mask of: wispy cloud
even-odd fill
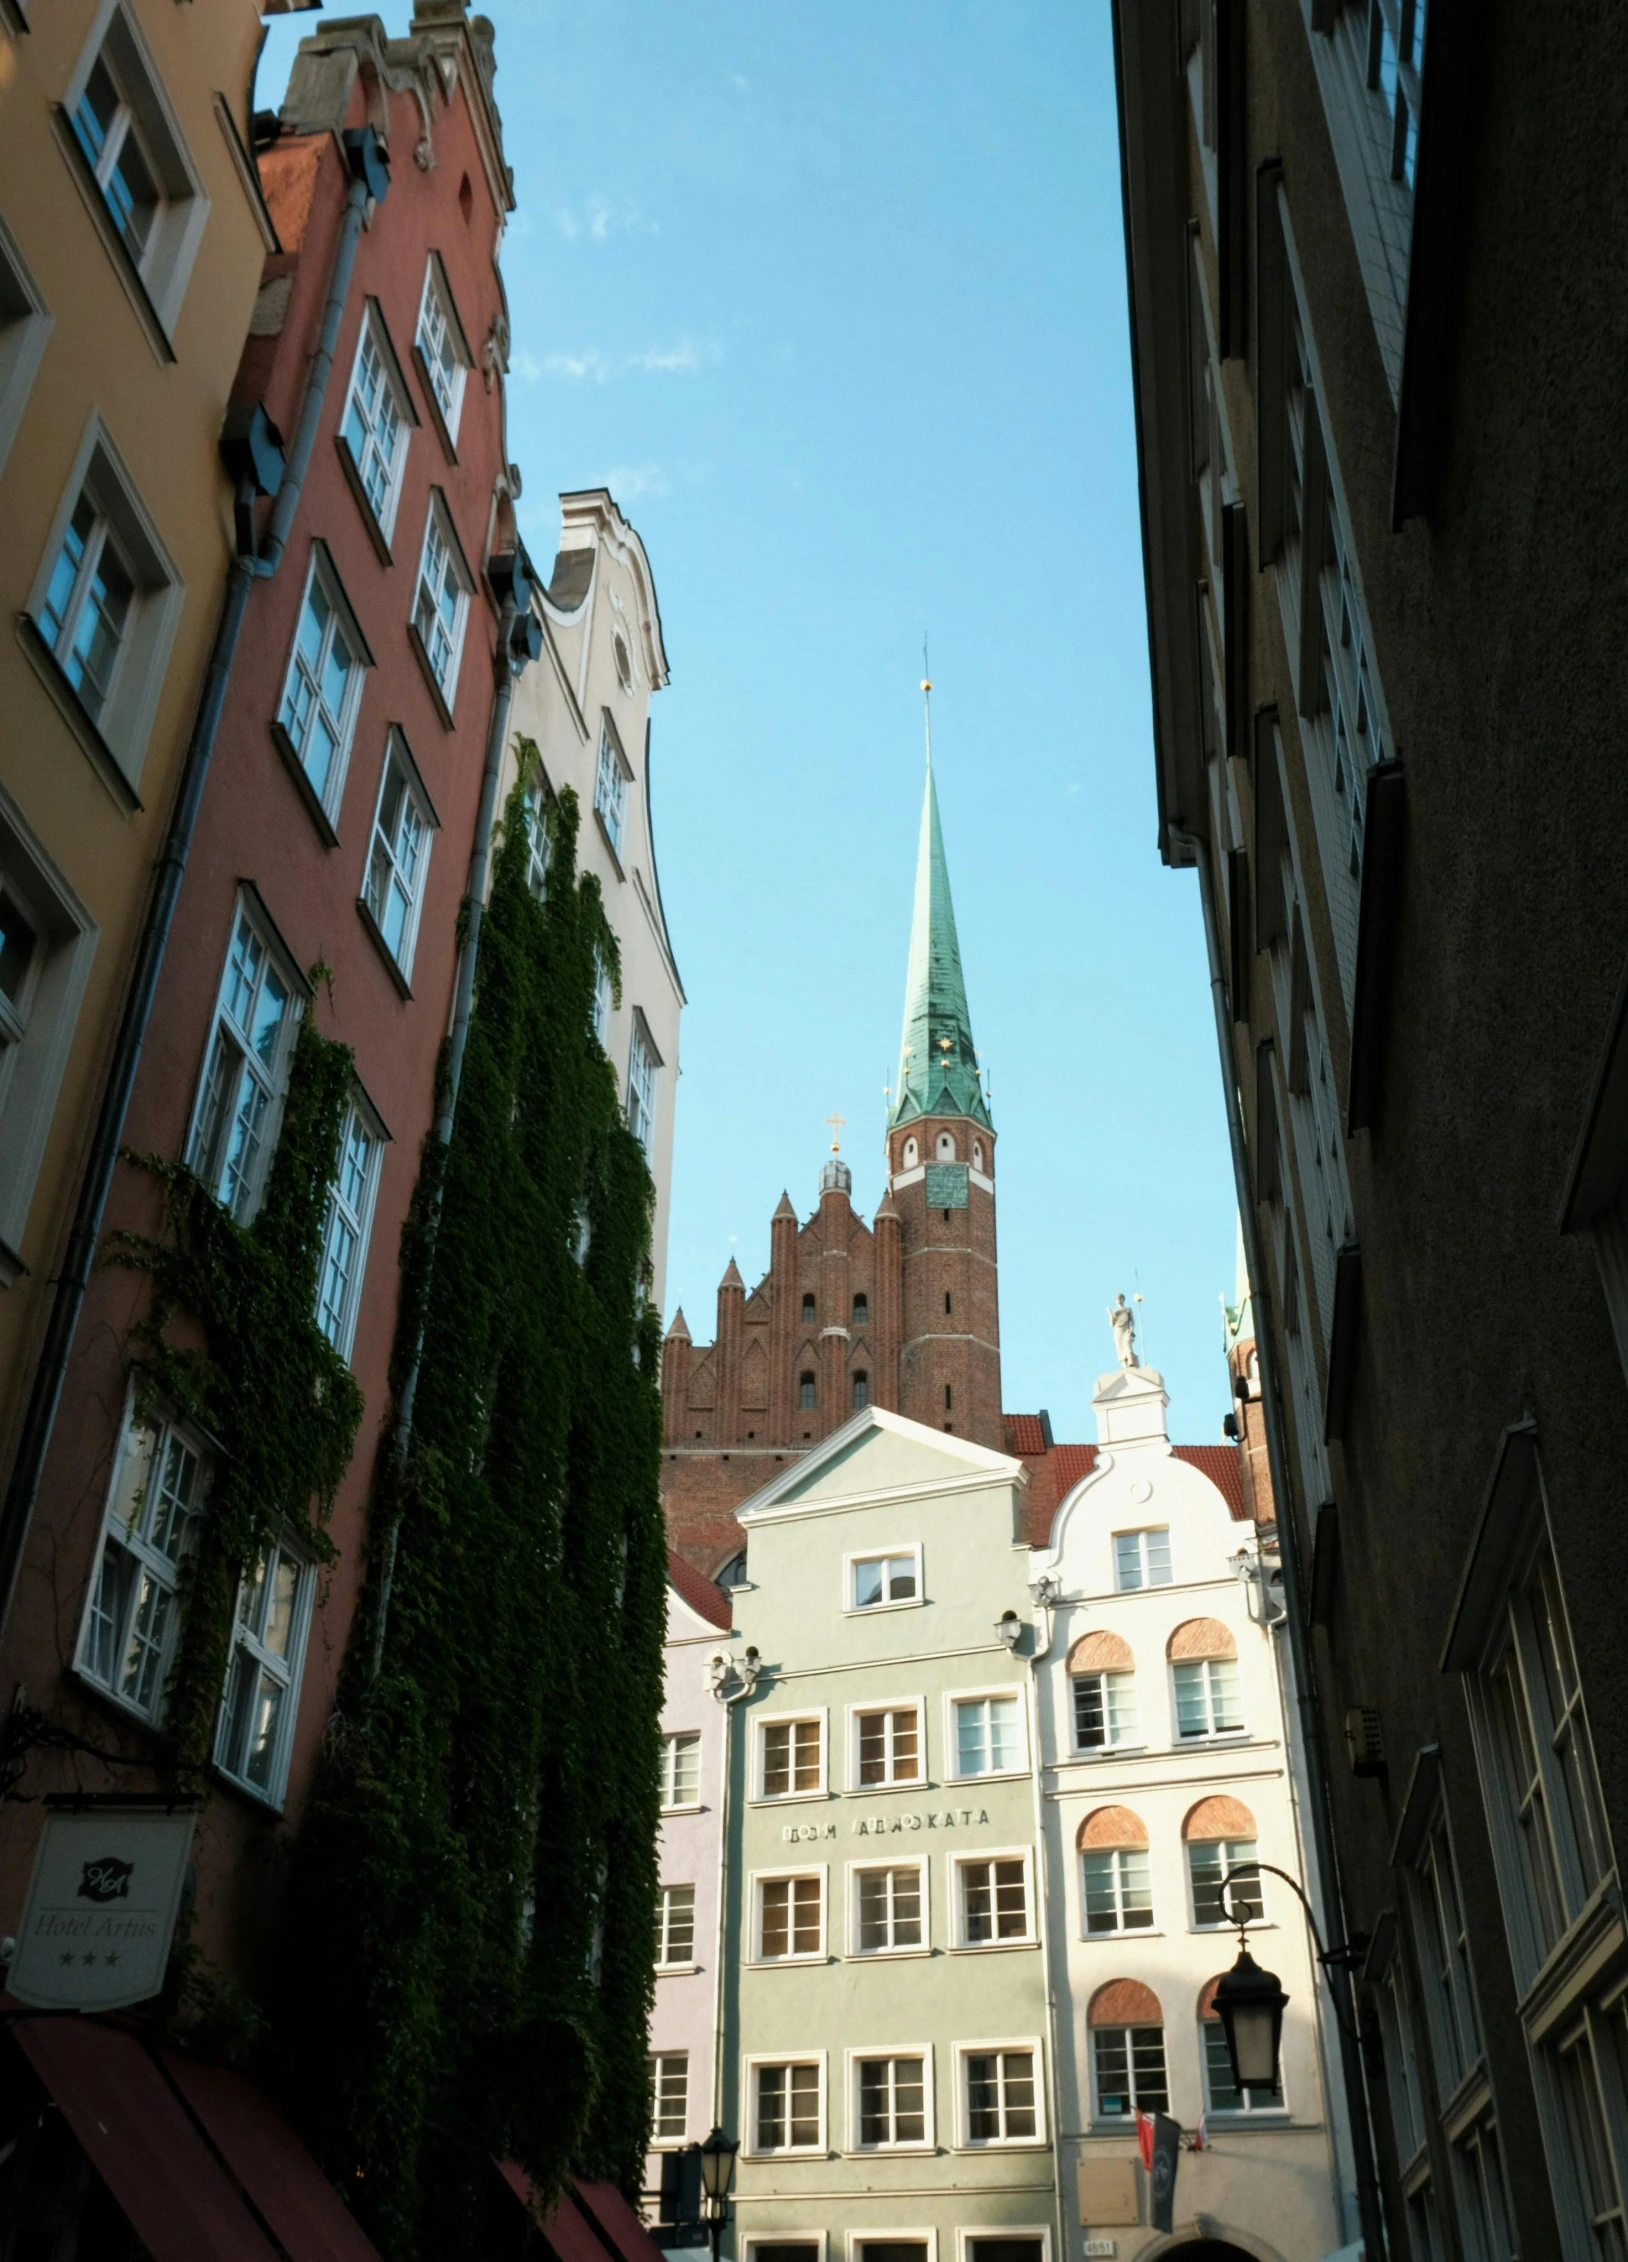
[[[618,501],[625,504],[645,495],[666,495],[669,491],[669,479],[662,467],[653,463],[641,466],[618,466],[606,473],[604,482]]]
[[[559,234],[571,243],[581,239],[601,244],[619,235],[636,236],[660,234],[659,224],[646,220],[636,206],[615,204],[607,195],[596,192],[585,199],[580,206],[560,206],[552,213],[552,223]]]
[[[511,366],[527,382],[544,375],[569,382],[605,383],[624,376],[637,374],[692,375],[723,360],[722,349],[716,341],[683,339],[670,346],[652,346],[640,351],[613,356],[595,347],[575,352],[552,352],[539,362],[529,352],[514,355]]]
[[[728,83],[739,93],[743,95],[749,92],[749,80],[745,75],[738,73],[730,74]]]

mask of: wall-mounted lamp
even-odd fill
[[[998,1638],[1008,1651],[1014,1651],[1022,1635],[1023,1624],[1015,1610],[1007,1608],[996,1623],[994,1629]]]

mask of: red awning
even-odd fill
[[[666,2262],[665,2251],[657,2247],[635,2211],[618,2188],[607,2182],[578,2180],[573,2188],[576,2200],[621,2262]]]
[[[506,2182],[540,2227],[548,2246],[559,2262],[668,2262],[622,2194],[609,2183],[576,2181],[544,2217],[541,2213],[534,2185],[518,2162],[506,2160],[497,2163]]]
[[[169,2075],[275,2235],[296,2262],[380,2262],[375,2249],[293,2130],[258,2087],[230,2070],[166,2050],[162,2060]]]
[[[74,2015],[19,2016],[6,2022],[95,2168],[157,2262],[282,2262],[141,2041],[126,2031]]]

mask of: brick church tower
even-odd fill
[[[835,1150],[822,1169],[817,1210],[803,1223],[784,1194],[770,1222],[770,1269],[750,1293],[732,1258],[718,1289],[714,1342],[696,1345],[681,1310],[674,1317],[663,1350],[663,1490],[672,1542],[697,1562],[739,1547],[733,1511],[785,1464],[870,1402],[999,1451],[1008,1447],[1001,1407],[993,1127],[972,1037],[929,744],[898,1076],[887,1123],[888,1186],[870,1227],[852,1210],[850,1170]]]

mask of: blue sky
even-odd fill
[[[991,1081],[997,1130],[1005,1403],[1050,1409],[1058,1436],[1091,1437],[1091,1385],[1113,1359],[1105,1308],[1119,1289],[1143,1295],[1143,1352],[1166,1373],[1177,1437],[1214,1439],[1227,1403],[1217,1296],[1233,1287],[1235,1220],[1195,880],[1158,859],[1110,44],[1106,0],[572,0],[496,0],[498,87],[519,207],[503,260],[514,328],[508,421],[529,545],[551,557],[559,490],[608,484],[645,538],[657,583],[673,681],[653,706],[653,801],[664,902],[689,1000],[683,1027],[668,1301],[710,1338],[717,1281],[732,1253],[750,1284],[767,1265],[769,1216],[784,1186],[806,1213],[835,1112],[866,1215],[881,1195],[883,1094],[896,1069],[921,783],[920,648],[931,633],[935,761],[975,1034]],[[274,29],[257,99],[276,100],[305,17]]]

